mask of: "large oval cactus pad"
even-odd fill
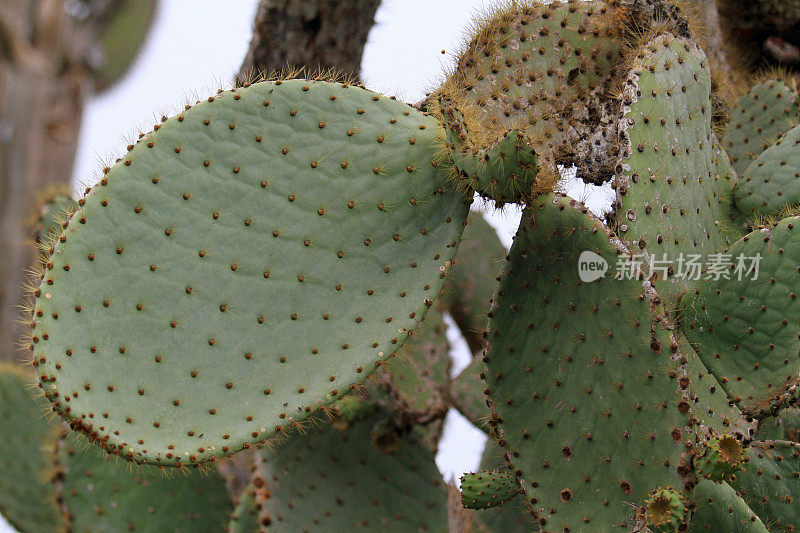
[[[488,338],[490,345],[485,376],[501,438],[526,493],[532,514],[550,531],[566,529],[580,531],[631,524],[636,510],[629,503],[643,505],[652,490],[665,486],[682,487],[681,472],[686,473],[685,441],[691,441],[688,384],[674,338],[650,283],[636,279],[613,279],[614,264],[629,253],[604,225],[577,202],[543,197],[527,208],[505,269],[490,320]],[[581,281],[579,264],[585,251],[595,264],[609,263],[609,271],[603,279]]]
[[[435,300],[456,249],[468,208],[462,197],[446,190],[445,175],[434,162],[441,131],[436,121],[409,106],[358,87],[332,83],[294,80],[261,83],[217,95],[170,119],[142,138],[88,195],[53,251],[35,304],[36,323],[31,344],[45,392],[55,410],[108,449],[138,463],[173,465],[199,462],[261,442],[330,402],[373,370],[376,362],[393,354]]]

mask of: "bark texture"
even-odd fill
[[[343,74],[358,76],[363,52],[380,0],[262,0],[257,12],[251,44],[239,74],[239,83],[253,79],[254,73],[272,73],[288,67],[307,67],[311,69],[334,70]]]

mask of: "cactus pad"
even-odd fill
[[[481,471],[477,473],[467,473],[462,476],[460,485],[462,494],[462,503],[465,508],[482,510],[500,506],[512,499],[519,493],[519,487],[514,476],[506,472],[488,471]]]
[[[792,533],[800,522],[800,465],[800,444],[783,441],[752,443],[748,450],[749,461],[744,465],[743,469],[730,484],[742,497],[756,514],[760,517],[773,533]]]
[[[750,215],[770,215],[778,212],[784,208],[797,206],[800,202],[800,143],[800,125],[790,130],[775,143],[758,156],[747,168],[736,185],[735,194],[736,207]]]
[[[608,110],[603,107],[604,84],[609,81],[621,56],[623,25],[615,23],[616,10],[603,2],[513,2],[499,8],[482,20],[465,51],[460,56],[454,73],[443,92],[464,98],[477,112],[467,112],[499,140],[507,130],[520,130],[535,149],[548,175],[556,178],[555,163],[576,164],[582,177],[596,181],[609,180],[614,170],[606,165],[605,151],[613,142]]]
[[[89,193],[53,252],[35,304],[36,323],[31,344],[45,393],[59,413],[107,450],[139,463],[174,465],[200,462],[262,442],[335,399],[397,349],[436,298],[456,249],[469,204],[448,188],[435,160],[441,129],[435,121],[407,105],[355,86],[335,83],[291,80],[261,83],[218,94],[167,120],[139,142]]]
[[[479,213],[471,212],[467,220],[467,225],[462,236],[462,241],[451,273],[446,280],[442,297],[443,303],[462,333],[473,354],[481,353],[483,347],[482,337],[488,323],[487,315],[491,300],[497,288],[497,278],[501,273],[507,252],[496,231]]]
[[[146,531],[150,532],[175,531],[191,532],[200,531],[218,531],[224,528],[233,509],[222,477],[213,469],[207,478],[196,472],[170,472],[167,478],[164,471],[155,467],[143,466],[133,468],[116,458],[108,460],[98,448],[87,448],[73,436],[59,442],[58,459],[59,475],[55,482],[68,530],[86,532]]]
[[[55,240],[58,235],[62,232],[69,216],[76,211],[78,207],[77,202],[67,195],[58,194],[47,199],[41,203],[38,214],[36,212],[36,221],[34,225],[34,238],[36,242],[42,245],[48,245]]]
[[[448,97],[443,96],[439,98],[440,118],[448,132],[448,154],[456,161],[453,173],[456,182],[460,188],[469,192],[474,191],[485,197],[496,201],[499,208],[508,202],[521,202],[530,196],[533,192],[537,170],[537,160],[535,151],[527,142],[522,132],[516,131],[504,132],[496,138],[482,139],[474,138],[487,135],[480,130],[476,133],[471,132],[456,103]]]
[[[17,366],[2,362],[0,366],[0,513],[18,530],[24,533],[56,530],[60,521],[54,491],[47,479],[50,469],[49,449],[54,448],[59,428],[45,420],[43,414],[46,402],[34,400],[31,393],[33,378]]]
[[[792,217],[783,220],[772,228],[756,230],[735,244],[721,257],[720,268],[708,279],[701,280],[694,289],[683,296],[683,329],[705,365],[744,412],[760,416],[769,414],[777,407],[796,396],[800,375],[800,342],[797,337],[800,309],[796,294],[799,286],[797,266],[800,261],[800,218]],[[753,258],[759,257],[756,270]]]
[[[695,507],[688,531],[714,533],[718,532],[735,533],[767,533],[768,531],[761,519],[755,514],[739,495],[726,482],[718,483],[703,479],[698,483],[693,492]]]
[[[483,531],[479,526],[484,526],[488,531],[525,533],[531,530],[532,520],[527,510],[523,498],[516,498],[499,507],[478,511],[472,511],[472,517],[481,524],[474,529],[478,531]],[[514,475],[509,471],[507,463],[503,458],[504,450],[491,439],[487,439],[481,459],[480,469],[486,471],[499,471]]]
[[[675,296],[689,284],[680,268],[680,254],[708,254],[725,244],[724,225],[729,214],[715,195],[717,168],[715,164],[710,93],[711,82],[705,55],[696,45],[684,39],[665,34],[643,45],[634,59],[623,95],[625,119],[621,121],[621,134],[628,140],[627,155],[621,162],[617,179],[616,222],[620,235],[632,253],[643,253],[654,261],[654,268],[648,269],[648,261],[644,261],[644,272],[657,275],[656,285],[662,297]]]
[[[627,251],[581,203],[553,197],[537,199],[525,212],[498,290],[488,332],[489,350],[486,379],[501,439],[520,478],[533,514],[546,530],[601,528],[632,523],[630,501],[644,502],[654,489],[665,486],[682,486],[681,472],[689,471],[683,455],[685,439],[694,438],[688,433],[690,404],[684,387],[688,384],[678,363],[677,344],[671,337],[651,285],[645,281],[606,278],[582,283],[578,269],[579,254],[588,250],[612,265]]]
[[[743,173],[751,163],[755,159],[776,140],[796,124],[800,118],[800,111],[795,90],[781,80],[768,80],[755,85],[745,94],[741,96],[731,110],[731,121],[722,142],[724,148],[728,153],[734,167],[739,174]]]
[[[481,377],[485,367],[482,355],[474,358],[450,384],[449,393],[453,406],[466,418],[481,430],[488,432],[490,428],[487,424],[490,415],[490,411],[486,404],[485,385]]]
[[[729,481],[733,475],[741,469],[745,456],[744,450],[741,443],[733,435],[714,435],[704,446],[703,453],[695,458],[695,467],[701,475],[715,482]]]
[[[243,491],[241,499],[234,510],[227,528],[227,533],[255,533],[260,531],[259,518],[259,507],[258,498],[259,494],[255,488],[252,481]]]
[[[401,413],[410,420],[417,422],[428,422],[432,417],[439,416],[443,417],[447,409],[446,399],[450,368],[449,345],[446,334],[447,327],[439,310],[433,309],[427,314],[423,323],[418,326],[394,356],[381,365],[381,369],[377,371],[378,381],[388,391],[394,410]]]
[[[393,434],[392,439],[385,433],[377,443],[382,449],[373,444],[376,426],[386,427],[382,415],[376,414],[355,422],[342,431],[329,424],[309,431],[306,435],[293,439],[274,452],[262,450],[263,463],[253,474],[266,482],[263,492],[266,496],[260,510],[261,523],[267,525],[269,531],[281,532],[314,531],[443,531],[447,529],[446,486],[435,465],[432,452],[420,442],[416,432],[403,435]]]

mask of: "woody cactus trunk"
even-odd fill
[[[61,198],[39,224],[46,238],[26,314],[28,354],[42,398],[29,399],[19,370],[4,370],[0,409],[5,413],[0,455],[12,489],[0,490],[0,510],[22,529],[122,530],[251,531],[458,531],[794,531],[800,523],[800,445],[797,440],[800,261],[800,136],[797,79],[779,72],[758,79],[733,99],[725,68],[702,50],[707,45],[690,6],[658,0],[620,0],[603,2],[505,2],[478,20],[446,83],[414,107],[345,80],[270,78],[217,93],[154,126],[74,204]],[[452,404],[490,435],[481,471],[462,477],[460,507],[433,462],[444,415]],[[522,220],[509,253],[469,207],[475,193],[499,205],[521,205]],[[612,184],[616,200],[602,217],[562,193],[565,166],[589,184]],[[454,316],[477,356],[464,373],[451,381],[442,311]],[[62,423],[38,420],[35,401],[46,404]],[[247,488],[227,492],[248,465]]]

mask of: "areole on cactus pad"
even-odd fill
[[[56,411],[106,449],[136,462],[167,465],[195,463],[235,452],[287,430],[321,406],[330,403],[373,370],[376,362],[393,354],[435,300],[457,248],[470,203],[446,186],[446,162],[436,163],[442,130],[435,120],[405,104],[349,84],[290,80],[261,83],[218,94],[155,127],[90,191],[53,248],[36,295],[30,346],[44,392]]]

